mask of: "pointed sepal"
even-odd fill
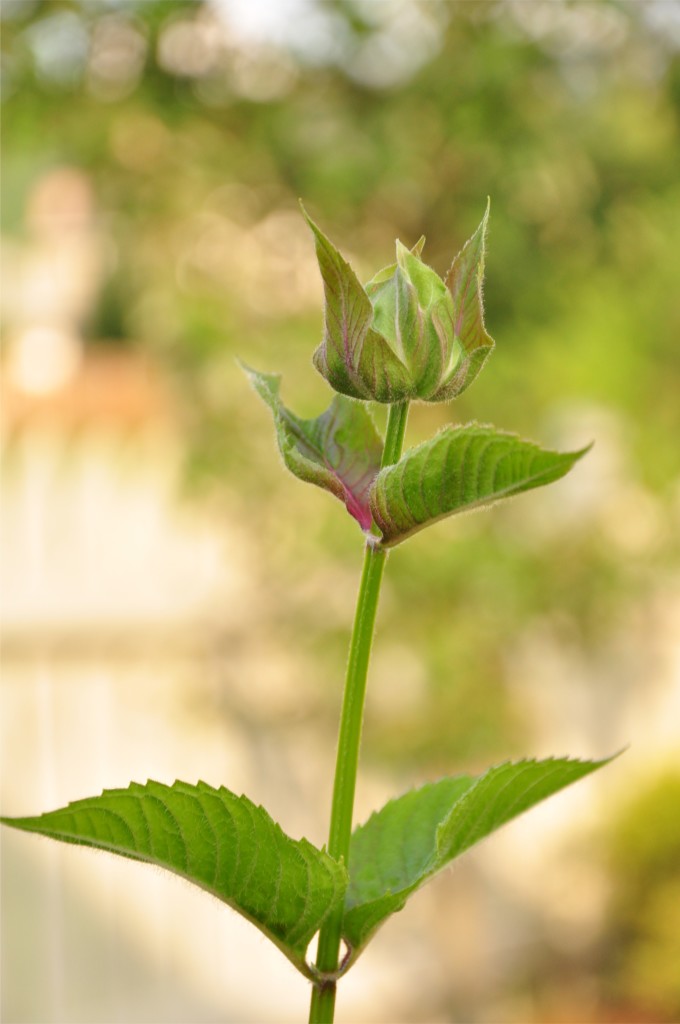
[[[397,262],[374,277],[365,287],[374,309],[374,325],[388,340],[408,370],[411,384],[410,397],[428,401],[439,386],[442,376],[454,357],[454,351],[459,352],[453,329],[453,306],[451,297],[443,281],[420,257],[422,246],[420,242],[411,251],[397,241]]]
[[[384,337],[373,328],[373,311],[369,298],[353,270],[330,241],[302,209],[314,236],[317,258],[324,286],[325,301],[323,338],[313,357],[314,366],[337,392],[358,399],[389,403],[401,401],[408,397],[410,384],[407,370]]]
[[[485,214],[478,228],[455,258],[445,278],[445,282],[453,301],[454,317],[453,328],[461,350],[458,360],[451,365],[431,401],[447,401],[462,393],[476,378],[494,347],[494,342],[486,330],[484,322],[483,297],[483,283],[486,235],[491,202],[487,202]]]

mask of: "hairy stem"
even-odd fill
[[[337,860],[348,861],[367,676],[382,575],[387,554],[386,550],[368,542],[366,549],[349,652],[339,734],[328,846],[328,853]],[[341,939],[343,910],[341,906],[324,924],[320,932],[316,966],[319,975],[327,977],[314,984],[310,1010],[310,1024],[333,1024],[336,990],[336,980],[328,977],[337,971]],[[382,462],[383,467],[395,463],[401,455],[408,412],[408,401],[390,406]]]

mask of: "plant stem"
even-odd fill
[[[389,411],[381,465],[381,469],[397,462],[401,456],[409,409],[409,401],[394,404],[389,407]]]
[[[328,853],[335,859],[348,863],[367,674],[372,644],[380,588],[387,551],[369,542],[366,549],[349,652],[339,734],[328,846]],[[320,931],[316,968],[321,975],[328,975],[337,972],[344,910],[341,905],[326,921]],[[381,467],[395,463],[401,455],[408,412],[408,402],[390,405]],[[337,981],[328,979],[313,985],[309,1024],[333,1024]]]

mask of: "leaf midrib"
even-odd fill
[[[517,490],[520,494],[525,484],[534,482],[554,471],[555,467],[549,467],[530,476],[523,477],[521,481],[512,485],[495,491],[491,494],[472,502],[462,504],[453,509],[449,510],[418,523],[406,531],[400,532],[391,540],[381,540],[380,545],[385,548],[389,548],[403,541],[424,529],[444,519],[461,512],[468,512],[492,503],[505,496],[512,496],[513,491]]]

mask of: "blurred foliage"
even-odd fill
[[[674,1021],[680,1016],[680,974],[677,969],[680,956],[680,774],[666,774],[652,780],[618,811],[607,835],[608,858],[612,889],[607,926],[606,958],[603,971],[612,995],[640,1007],[648,1019]]]

